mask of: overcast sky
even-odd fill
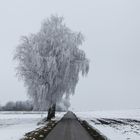
[[[21,36],[36,32],[40,29],[41,21],[53,14],[57,14],[60,16],[64,16],[66,25],[76,31],[81,31],[85,36],[85,42],[81,48],[85,50],[87,56],[90,60],[90,70],[88,76],[85,78],[80,78],[75,94],[72,98],[72,108],[79,110],[95,110],[136,108],[140,108],[140,0],[68,0],[53,0],[49,1],[45,0],[0,0],[0,103],[3,104],[10,100],[23,100],[27,99],[26,92],[23,82],[19,82],[17,77],[15,77],[15,64],[12,59],[14,54],[14,51],[19,42]]]

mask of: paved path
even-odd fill
[[[65,114],[61,121],[60,121],[48,135],[44,140],[93,140],[93,139],[88,133],[82,126],[79,122],[76,117],[72,112],[67,112],[69,113]]]

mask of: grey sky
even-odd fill
[[[26,90],[23,85],[15,76],[15,64],[12,59],[16,45],[17,47],[21,35],[28,35],[29,33],[33,33],[39,30],[41,21],[52,14],[57,14],[65,17],[65,21],[68,26],[74,30],[81,31],[85,36],[86,40],[82,47],[86,52],[87,56],[90,60],[90,71],[87,78],[81,78],[77,86],[76,93],[72,98],[72,107],[82,110],[113,109],[136,108],[140,108],[140,36],[140,0],[75,0],[65,1],[67,0],[53,0],[49,1],[45,0],[0,0],[0,67],[1,65],[0,74],[0,103],[2,104],[10,100],[26,100]]]

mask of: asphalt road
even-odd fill
[[[61,121],[59,122],[47,136],[44,140],[93,140],[93,139],[89,134],[82,126],[79,122],[76,117],[72,112],[67,112],[69,113],[65,114]]]

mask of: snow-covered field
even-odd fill
[[[140,109],[136,109],[134,110],[130,110],[112,111],[102,111],[84,112],[76,112],[76,115],[82,119],[83,120],[88,120],[86,121],[96,129],[100,131],[103,135],[107,136],[110,140],[140,140]]]
[[[23,135],[27,132],[31,131],[41,126],[36,125],[39,121],[45,117],[46,117],[47,112],[0,112],[0,140],[18,140],[23,137]],[[61,118],[64,114],[65,113],[56,113],[56,117],[57,119]]]
[[[82,119],[87,121],[92,126],[97,129],[111,140],[140,140],[140,109],[136,109],[134,110],[111,111],[96,111],[80,112],[76,112],[76,115]],[[45,117],[46,117],[47,112],[0,112],[0,139],[3,140],[18,140],[23,137],[23,135],[27,132],[31,131],[39,127],[41,127],[36,124]],[[63,113],[57,113],[55,118],[59,119],[65,114]]]

